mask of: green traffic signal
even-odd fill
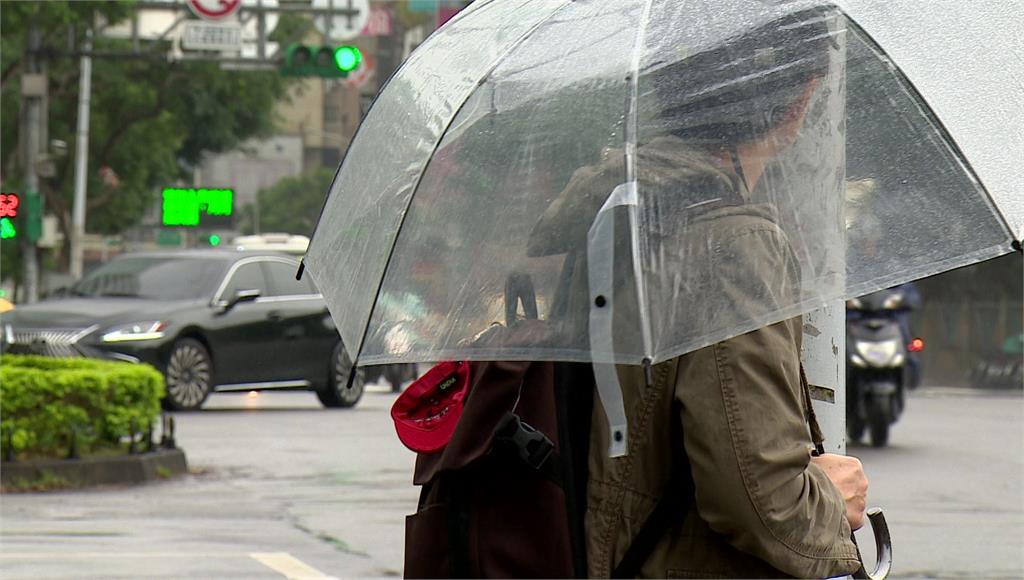
[[[341,46],[334,50],[334,61],[338,69],[346,73],[353,71],[358,68],[362,60],[362,53],[357,47],[351,46]]]
[[[215,234],[211,234],[208,239],[208,242],[211,247],[215,247],[220,245],[221,241],[221,237]]]
[[[280,69],[281,73],[288,76],[317,76],[325,78],[345,78],[352,72],[358,69],[362,62],[363,56],[359,48],[349,45],[334,46],[330,45],[313,46],[300,44],[290,44],[285,51],[285,57]]]
[[[12,221],[8,217],[0,218],[0,239],[11,239],[17,236],[17,231]]]

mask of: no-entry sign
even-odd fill
[[[202,18],[213,20],[224,18],[233,14],[239,9],[242,0],[188,0],[188,5],[194,14]]]

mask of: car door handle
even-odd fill
[[[274,322],[277,322],[283,319],[283,315],[279,311],[271,311],[267,313],[267,319]]]

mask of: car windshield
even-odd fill
[[[116,259],[91,272],[71,288],[71,295],[87,297],[127,297],[166,300],[193,299],[211,295],[223,275],[226,265],[223,261],[204,258],[172,256],[141,256]]]

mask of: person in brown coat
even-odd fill
[[[609,458],[609,428],[600,405],[595,406],[590,450],[586,518],[587,559],[590,577],[609,577],[616,569],[657,504],[668,494],[686,494],[674,519],[639,568],[640,577],[682,578],[829,577],[853,573],[861,563],[850,532],[863,524],[868,482],[858,459],[832,454],[812,455],[813,444],[808,423],[813,420],[800,361],[802,319],[796,316],[654,365],[650,384],[639,366],[618,367],[630,432],[627,456]],[[746,118],[723,124],[730,110],[689,102],[678,116],[659,119],[665,134],[650,139],[636,150],[640,194],[657,190],[678,196],[699,187],[702,198],[718,201],[699,204],[658,247],[661,265],[677,270],[678,285],[650,302],[680,309],[663,318],[700,327],[712,315],[752,319],[799,302],[800,266],[765,187],[767,165],[792,145],[803,127],[810,103],[827,72],[827,47],[799,40],[829,37],[819,18],[805,16],[784,24],[796,32],[784,38],[770,38],[778,23],[748,37],[750,54],[786,59],[799,73],[775,80],[769,76],[746,98],[732,99]],[[566,224],[587,224],[580,216],[594,215],[604,196],[625,180],[620,156],[609,154],[606,162],[578,170],[533,232],[538,246],[565,233]],[[679,91],[714,84],[698,77],[722,55],[704,55],[686,64],[692,70],[666,70],[650,83],[679,102]],[[698,288],[726,298],[727,308],[708,313],[709,305],[685,303],[685,288]],[[630,284],[616,289],[617,315],[628,317]],[[582,267],[573,280],[578,287],[587,283]],[[821,52],[822,59],[799,52]],[[571,295],[587,296],[585,288]]]

